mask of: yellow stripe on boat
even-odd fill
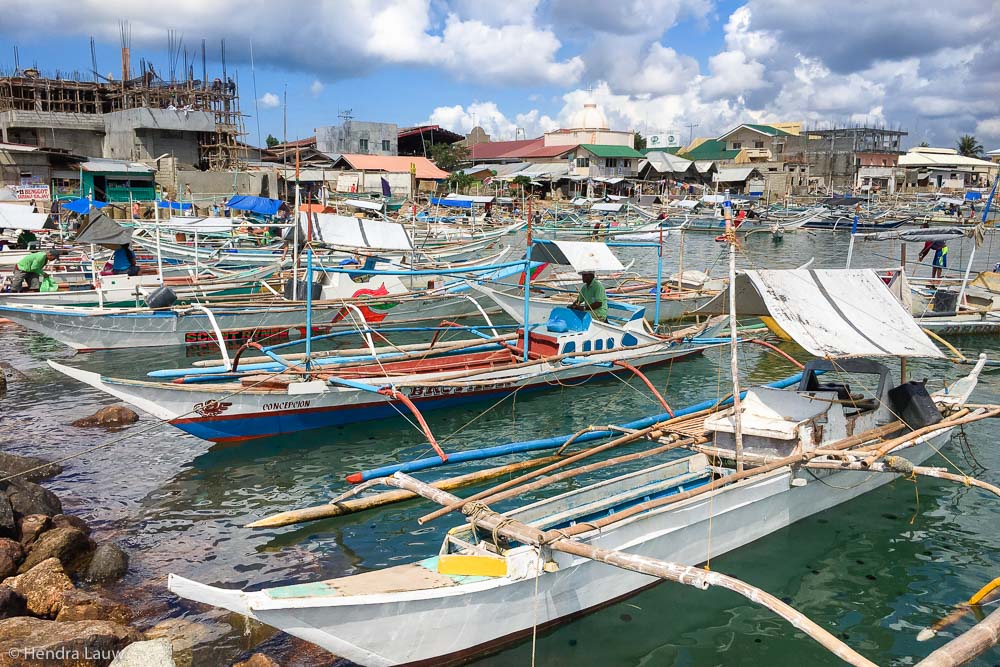
[[[777,336],[784,341],[791,341],[792,338],[773,318],[765,316],[760,316],[759,319]]]
[[[480,555],[445,554],[438,557],[438,573],[449,575],[476,576],[501,577],[507,575],[507,564],[506,559]]]

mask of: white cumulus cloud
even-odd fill
[[[278,108],[281,104],[280,98],[275,94],[271,92],[265,92],[258,100],[261,107],[268,109]]]

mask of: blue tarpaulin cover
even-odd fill
[[[192,203],[188,202],[177,202],[171,201],[159,200],[156,202],[158,208],[178,210],[190,210],[192,207]]]
[[[237,210],[248,211],[262,215],[267,215],[271,216],[276,215],[282,205],[281,200],[246,195],[248,196],[233,196],[226,204],[226,208]]]
[[[968,201],[977,201],[982,199],[982,193],[975,191],[969,191],[965,193],[965,199]]]
[[[100,209],[108,205],[104,202],[94,200],[90,200],[86,198],[81,198],[64,203],[60,208],[79,214],[87,214],[93,209]]]
[[[469,200],[462,200],[442,198],[431,198],[431,205],[452,207],[459,208],[472,208],[473,201]]]

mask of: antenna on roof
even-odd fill
[[[342,110],[338,109],[338,117],[343,121],[347,122],[353,119],[353,109],[344,109]]]

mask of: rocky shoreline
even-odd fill
[[[189,667],[192,663],[191,630],[182,619],[169,619],[148,627],[125,600],[135,596],[115,586],[128,572],[129,556],[117,543],[94,538],[92,529],[82,518],[64,513],[60,498],[39,483],[62,473],[62,467],[37,459],[0,452],[0,501],[0,667]],[[260,652],[237,664],[241,667],[277,667],[279,663]]]

